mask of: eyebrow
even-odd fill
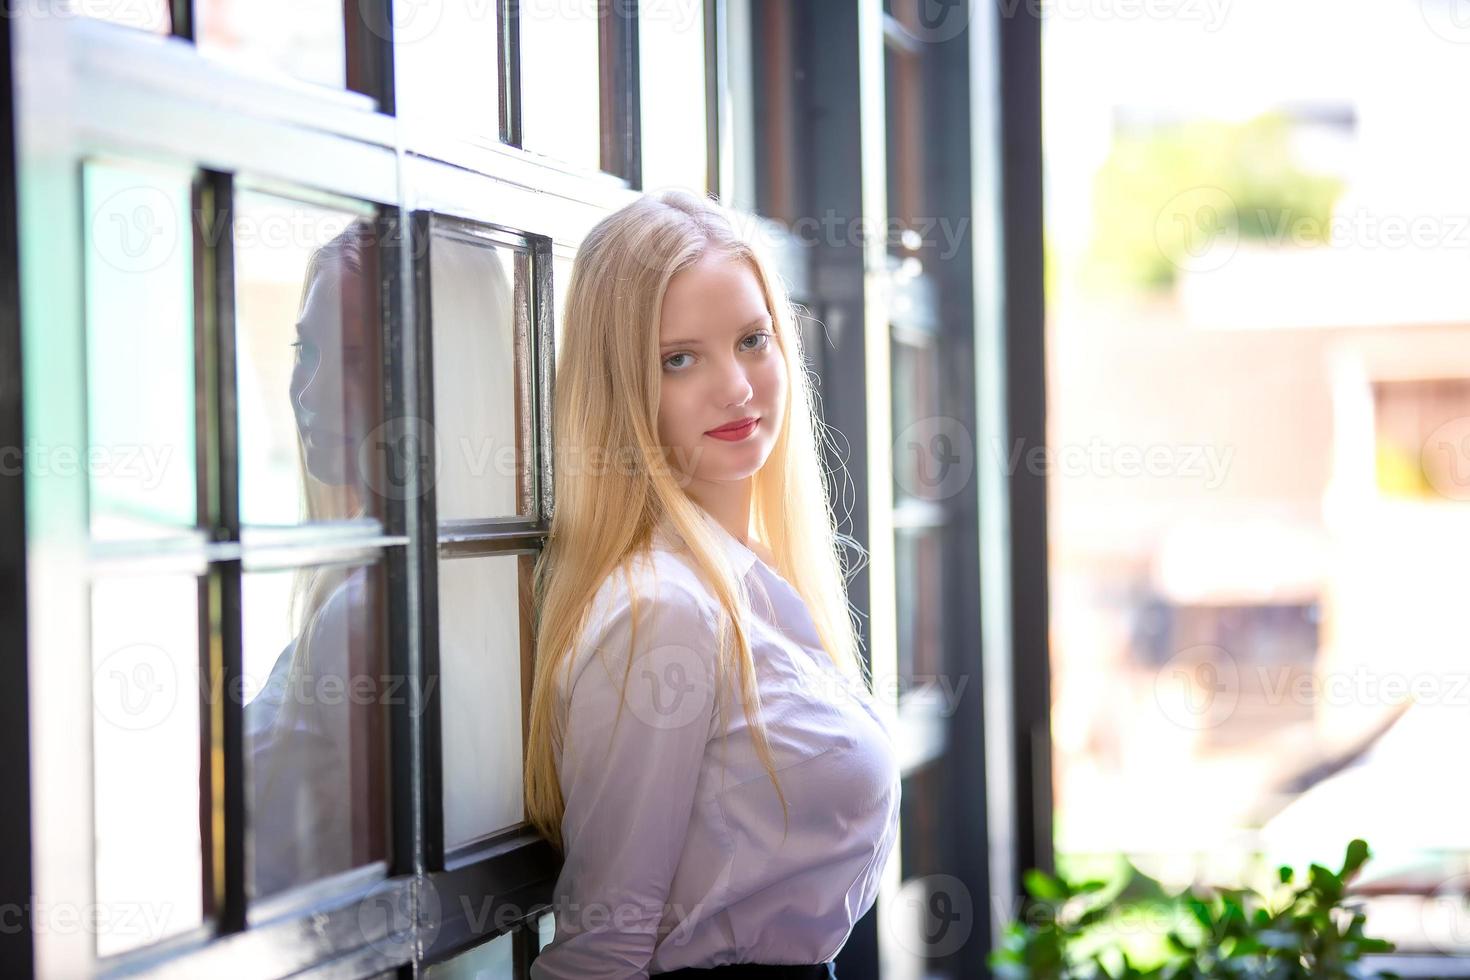
[[[694,339],[682,339],[678,340],[662,341],[660,345],[661,349],[676,346],[702,346],[702,341]],[[763,313],[739,328],[737,332],[743,332],[765,322],[770,319],[770,313]]]

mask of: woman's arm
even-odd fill
[[[567,859],[556,887],[556,936],[531,967],[532,980],[616,980],[646,977],[691,816],[714,709],[716,640],[713,627],[697,595],[666,583],[657,594],[641,597],[635,641],[630,608],[624,596],[575,654],[569,686],[570,703],[560,776],[566,809],[562,825]],[[629,661],[625,704],[621,701]]]

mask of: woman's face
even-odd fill
[[[746,261],[712,254],[674,276],[665,292],[659,329],[661,380],[658,421],[661,444],[667,448],[669,463],[690,482],[709,484],[744,480],[758,471],[767,459],[782,425],[787,381],[785,361],[756,275]],[[758,419],[753,428],[733,439],[718,439],[710,430],[751,417]]]
[[[356,461],[360,443],[370,427],[372,363],[369,326],[361,278],[343,268],[341,262],[327,262],[310,284],[297,327],[297,354],[291,379],[290,394],[299,432],[305,449],[308,470],[318,480],[335,486],[357,481]]]

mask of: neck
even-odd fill
[[[749,529],[753,496],[753,476],[741,480],[728,482],[692,481],[685,491],[688,496],[712,517],[741,544],[749,547]]]

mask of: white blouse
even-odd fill
[[[790,811],[787,830],[775,788],[756,754],[734,678],[728,678],[724,704],[715,706],[716,601],[678,549],[671,524],[657,529],[651,559],[634,562],[634,578],[640,603],[636,647],[630,637],[630,601],[621,573],[614,572],[600,590],[566,676],[558,670],[558,692],[571,700],[559,771],[566,808],[562,828],[567,857],[554,891],[555,936],[530,967],[533,980],[608,980],[735,963],[816,964],[836,957],[854,925],[873,904],[897,831],[901,780],[889,730],[862,684],[840,673],[822,648],[807,607],[797,592],[759,557],[705,513],[750,592],[755,622],[747,625],[773,760]],[[620,719],[617,715],[631,648],[633,662]]]

